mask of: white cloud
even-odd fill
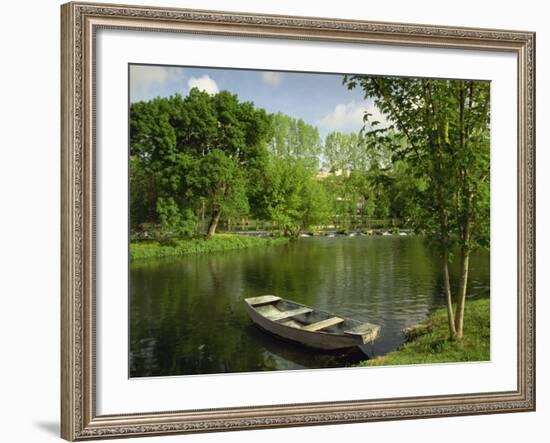
[[[381,126],[387,126],[387,119],[382,115],[377,107],[371,101],[359,103],[354,100],[349,103],[336,105],[334,109],[319,120],[316,123],[329,131],[358,132],[364,125],[363,119],[366,111],[373,115],[370,117],[371,121],[379,121]]]
[[[192,77],[188,80],[188,84],[189,90],[195,87],[212,95],[217,93],[219,90],[217,85],[215,81],[206,74],[199,77]]]
[[[279,72],[275,72],[267,71],[261,73],[261,77],[264,82],[271,86],[277,86],[282,82],[284,78],[284,74]]]
[[[158,95],[158,91],[167,83],[183,80],[185,74],[184,69],[175,67],[156,66],[146,65],[130,65],[130,94],[132,102],[143,100],[148,100]]]

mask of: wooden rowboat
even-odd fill
[[[304,305],[272,295],[265,295],[245,299],[246,309],[252,321],[263,329],[279,337],[313,348],[325,350],[334,350],[354,347],[374,341],[377,337],[380,330],[379,326],[336,315],[308,307]]]

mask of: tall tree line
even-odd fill
[[[132,228],[137,231],[145,226],[159,225],[163,234],[171,236],[191,236],[200,233],[201,220],[209,220],[204,233],[209,237],[215,234],[221,219],[251,216],[271,221],[287,235],[295,235],[304,227],[321,221],[325,213],[323,192],[316,180],[322,144],[317,128],[283,114],[271,115],[249,102],[240,102],[237,96],[225,91],[212,95],[193,88],[186,97],[176,95],[132,104],[130,112],[130,216]]]
[[[321,225],[332,225],[345,229],[369,218],[403,217],[406,199],[400,199],[398,193],[403,194],[403,177],[408,177],[402,165],[393,165],[390,156],[391,146],[386,144],[384,150],[376,149],[363,134],[330,133],[323,141],[316,127],[282,113],[270,114],[248,102],[240,102],[237,96],[225,91],[211,95],[193,88],[187,97],[176,95],[132,104],[130,115],[130,175],[131,225],[137,232],[145,226],[160,226],[160,232],[167,236],[190,236],[198,234],[214,235],[221,220],[229,220],[248,216],[268,221],[285,236],[296,236],[302,230]],[[395,135],[395,144],[402,139]]]

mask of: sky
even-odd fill
[[[317,127],[322,138],[332,131],[349,132],[358,132],[363,126],[362,118],[366,110],[374,114],[379,121],[383,121],[371,99],[365,100],[361,89],[357,88],[350,91],[342,83],[342,75],[230,69],[139,65],[130,65],[130,102],[146,101],[159,96],[164,97],[179,93],[185,97],[191,88],[196,87],[211,94],[225,90],[237,95],[240,101],[249,101],[271,113],[282,112],[294,118],[302,118],[305,122]]]

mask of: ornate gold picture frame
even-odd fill
[[[61,123],[62,157],[61,197],[62,205],[61,384],[61,435],[69,441],[103,438],[203,432],[328,424],[527,411],[535,410],[535,34],[530,32],[371,22],[335,19],[281,16],[84,3],[74,2],[61,7],[62,37],[61,43],[62,107]],[[517,346],[510,344],[510,351],[517,353],[517,389],[509,391],[430,396],[307,403],[135,413],[130,410],[118,415],[98,415],[96,411],[96,247],[96,188],[97,172],[95,168],[96,138],[96,32],[101,29],[144,32],[178,33],[339,43],[374,44],[428,48],[469,49],[511,53],[517,57],[517,108],[518,122],[517,145],[517,209]]]

